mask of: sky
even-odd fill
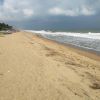
[[[2,22],[6,22],[15,26],[26,29],[47,29],[54,28],[54,29],[58,28],[65,29],[74,29],[81,28],[86,29],[84,28],[90,29],[88,28],[95,29],[99,29],[100,23],[100,0],[0,0],[0,21]]]

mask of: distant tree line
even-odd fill
[[[4,23],[0,23],[0,31],[5,30],[12,30],[13,28],[13,27],[9,25]]]

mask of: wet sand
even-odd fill
[[[89,58],[100,61],[100,52],[98,51],[97,51],[90,49],[83,48],[69,43],[62,43],[55,40],[53,40],[51,41],[51,39],[43,37],[44,36],[38,35],[37,36],[42,38],[46,40],[47,40],[57,44],[62,45],[70,49],[71,50],[73,50],[78,53]],[[32,34],[33,34],[33,33],[32,32]]]
[[[91,53],[87,54],[87,52],[81,53],[84,51],[78,50],[69,46],[64,46],[53,41],[48,40],[32,34],[23,32],[18,32],[20,33],[16,33],[7,35],[0,37],[0,100],[100,100],[100,67],[99,56],[98,60],[94,59],[91,58]],[[95,54],[94,58],[96,58],[97,57]]]

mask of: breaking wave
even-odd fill
[[[84,48],[85,49],[94,51],[99,53],[100,55],[100,33],[90,33],[92,32],[84,33],[78,33],[74,32],[76,33],[72,32],[54,32],[42,30],[41,31],[31,30],[25,30],[25,31],[34,33],[35,34],[39,34],[46,38],[57,41],[61,43],[68,43],[78,47]]]
[[[76,33],[72,32],[55,32],[42,30],[40,31],[30,30],[26,30],[27,32],[38,33],[36,34],[47,35],[51,35],[56,36],[54,35],[60,36],[58,35],[63,36],[65,35],[66,36],[81,37],[86,38],[96,39],[100,39],[100,33],[90,33],[92,32],[84,33],[78,33],[74,32]]]

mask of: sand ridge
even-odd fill
[[[0,37],[0,100],[100,100],[100,65],[99,61],[94,60],[77,53],[77,52],[66,47],[55,43],[49,40],[46,40],[42,38],[32,34],[23,32],[18,32],[20,33],[9,34],[11,35],[5,35],[4,37]]]

